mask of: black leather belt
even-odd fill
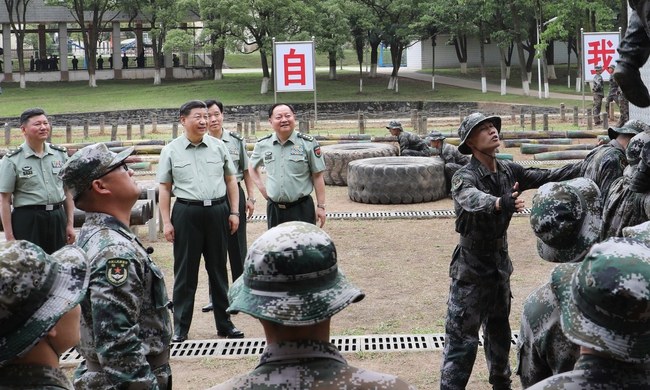
[[[503,249],[505,246],[506,242],[505,238],[498,238],[490,240],[477,240],[469,238],[470,237],[460,236],[459,244],[460,246],[472,251],[497,251]]]
[[[176,198],[176,202],[192,206],[197,206],[208,207],[222,203],[226,200],[227,196],[223,196],[223,197],[217,199],[203,200],[192,200],[180,198]]]
[[[307,195],[293,202],[286,202],[282,203],[273,201],[271,199],[271,203],[276,205],[278,208],[283,209],[287,209],[302,203],[306,201],[311,196]]]
[[[59,209],[63,204],[63,202],[60,202],[55,204],[41,205],[28,205],[24,206],[16,207],[16,209],[29,209],[34,210],[51,211]]]

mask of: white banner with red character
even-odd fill
[[[608,81],[612,75],[607,68],[611,65],[615,66],[619,56],[617,50],[620,39],[620,32],[584,32],[583,37],[582,52],[584,72],[584,78],[585,82],[589,82],[593,81],[593,77],[596,73],[595,67],[599,65],[602,67],[602,76],[604,81]]]

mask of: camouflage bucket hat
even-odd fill
[[[650,139],[650,132],[643,131],[633,137],[628,144],[626,151],[626,157],[629,165],[637,165],[641,160],[641,154],[644,146]]]
[[[629,226],[622,229],[623,237],[633,238],[644,243],[650,247],[650,220],[641,224],[633,226]]]
[[[644,363],[650,361],[650,249],[639,240],[616,237],[594,245],[582,263],[576,264],[573,273],[568,264],[559,266],[553,271],[551,281],[552,287],[560,301],[562,329],[568,339],[579,345],[591,348],[621,361],[632,363]]]
[[[365,296],[360,290],[349,283],[337,265],[337,255],[335,246],[330,237],[315,225],[303,222],[286,222],[275,227],[262,234],[251,246],[245,261],[243,275],[234,282],[228,292],[230,305],[226,312],[233,314],[244,312],[254,317],[285,325],[293,326],[310,325],[324,321],[354,302],[360,301]]]
[[[480,113],[472,113],[464,118],[458,130],[458,135],[460,139],[460,143],[457,149],[462,153],[467,155],[471,154],[471,149],[467,146],[466,141],[469,137],[473,129],[475,128],[484,122],[489,121],[493,123],[497,130],[500,135],[501,127],[501,118],[497,116],[486,116]]]
[[[388,126],[385,127],[388,129],[398,129],[403,130],[402,124],[399,121],[393,120],[389,122]]]
[[[446,138],[441,132],[437,131],[431,131],[427,136],[429,139],[434,140],[445,140]]]
[[[85,295],[89,280],[90,274],[85,253],[77,246],[66,246],[51,255],[46,254],[39,246],[23,240],[17,240],[0,244],[0,366],[27,352],[45,336],[62,316],[77,305]]]
[[[85,191],[90,187],[92,182],[97,179],[108,173],[114,168],[122,164],[134,151],[134,147],[130,147],[118,153],[110,151],[106,145],[102,143],[97,143],[85,147],[77,151],[64,165],[59,174],[59,176],[63,181],[64,186],[70,191],[75,200]]]
[[[647,124],[639,120],[628,120],[623,126],[619,128],[614,128],[612,127],[608,128],[608,135],[611,140],[615,139],[619,134],[629,134],[636,135],[642,132],[646,131],[650,131],[650,126]]]
[[[583,178],[579,178],[566,181],[548,183],[541,186],[533,197],[530,220],[531,226],[537,238],[537,248],[540,258],[550,262],[563,263],[580,261],[594,243],[598,241],[601,229],[602,219],[602,207],[599,188],[591,179]]]

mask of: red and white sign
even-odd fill
[[[585,82],[593,81],[593,77],[596,73],[595,68],[599,64],[603,69],[602,76],[605,81],[609,80],[611,75],[607,69],[609,65],[616,65],[616,61],[619,57],[617,49],[620,39],[620,32],[592,32],[588,33],[583,33],[583,63],[585,71]]]
[[[307,42],[274,42],[274,62],[275,88],[276,92],[315,91],[315,85],[314,41]]]

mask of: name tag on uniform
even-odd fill
[[[203,202],[203,206],[206,207],[212,206],[212,200],[204,200]]]

